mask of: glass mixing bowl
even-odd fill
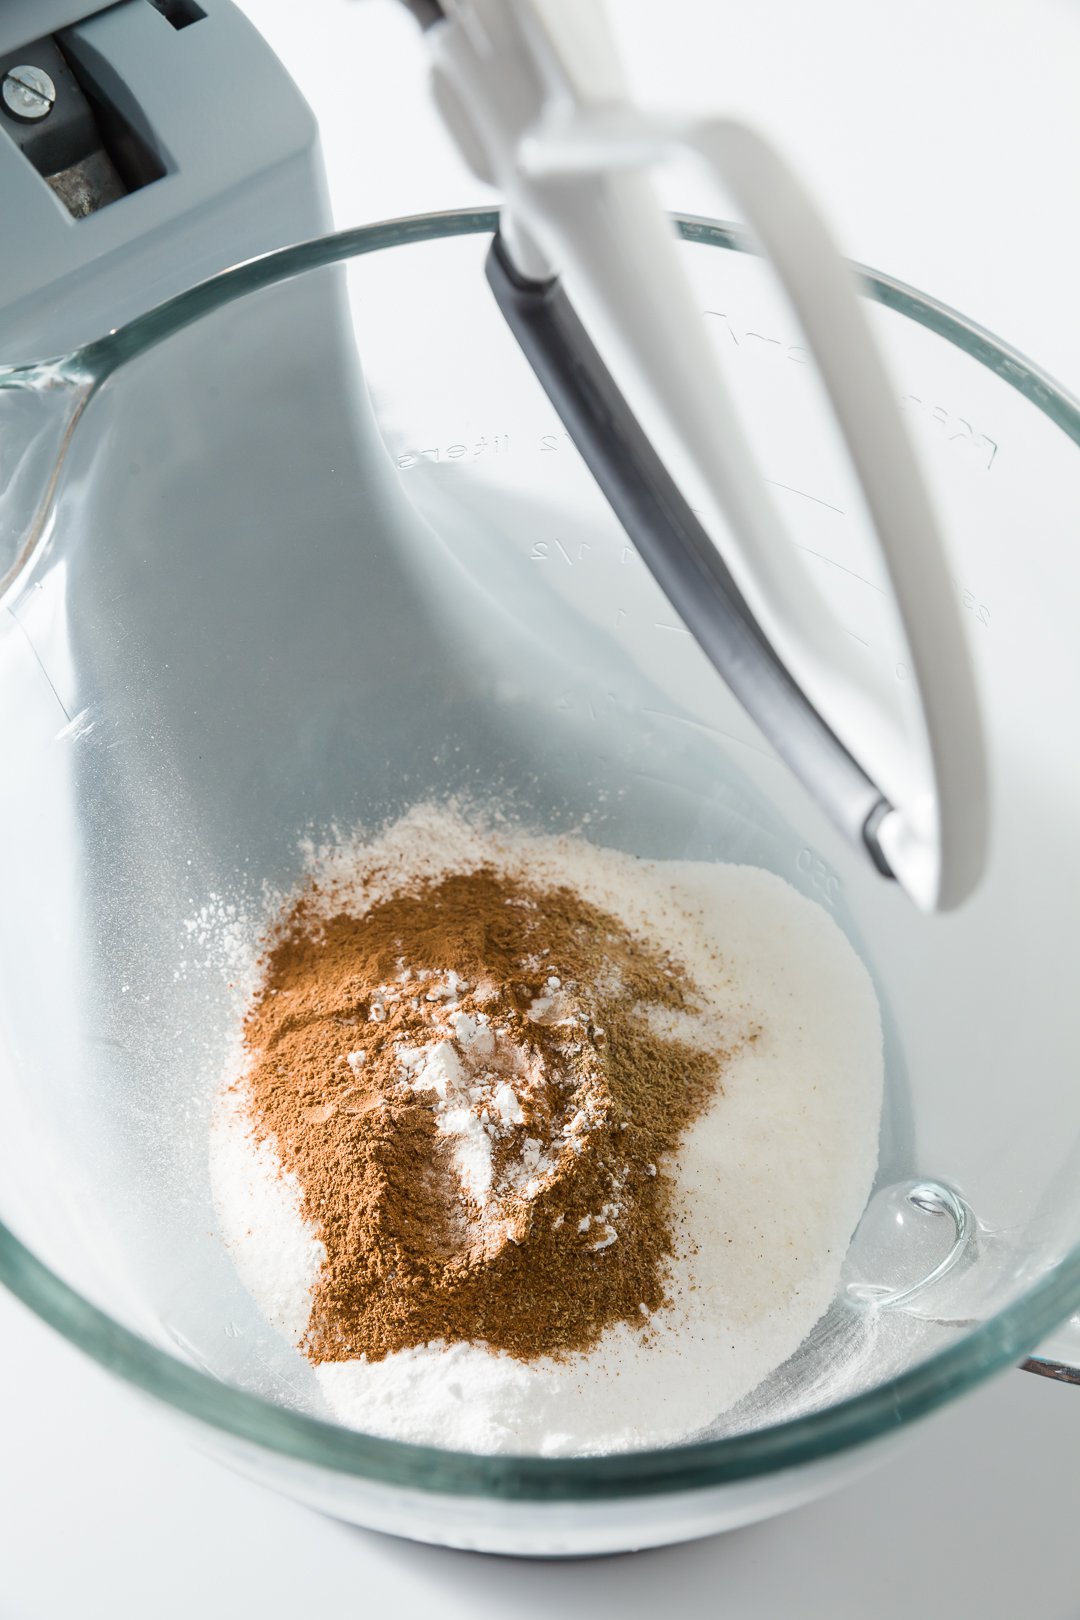
[[[989,871],[976,897],[955,916],[925,918],[839,839],[725,691],[625,541],[495,311],[481,271],[494,215],[462,212],[366,228],[242,264],[70,356],[0,375],[0,721],[4,923],[0,945],[0,1279],[76,1345],[185,1420],[227,1462],[343,1519],[436,1542],[508,1552],[587,1553],[677,1541],[776,1512],[853,1475],[921,1416],[1025,1355],[1080,1304],[1080,1000],[1074,993],[1080,758],[1069,744],[1080,702],[1073,605],[1080,597],[1075,521],[1080,411],[1051,381],[1000,342],[925,296],[867,271],[861,285],[945,521],[957,602],[977,667],[990,740],[993,833]],[[307,1365],[259,1319],[215,1233],[205,1152],[210,1105],[237,1018],[227,981],[230,936],[302,870],[301,837],[390,817],[418,799],[494,793],[530,821],[650,856],[755,861],[830,909],[872,968],[886,1025],[887,1094],[877,1186],[850,1248],[837,1300],[794,1358],[696,1444],[598,1459],[488,1458],[387,1442],[322,1420]],[[764,468],[790,523],[791,561],[832,617],[837,645],[906,722],[908,669],[858,500],[798,330],[763,266],[726,226],[681,219],[684,255]],[[1043,1355],[1069,1361],[1067,1329]]]

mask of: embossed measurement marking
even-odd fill
[[[697,720],[692,717],[678,714],[643,705],[641,712],[650,716],[706,733],[736,744],[774,763],[779,763],[775,754],[755,743],[712,724]]]
[[[556,538],[551,541],[537,541],[532,546],[528,557],[533,561],[544,561],[559,557],[569,566],[574,566],[575,562],[581,563],[592,549],[590,542],[581,542],[572,548],[576,555],[572,554],[562,540]],[[553,545],[555,550],[550,549]]]
[[[772,486],[786,491],[823,507],[839,515],[844,517],[844,510],[821,498],[774,479],[764,480]]]
[[[901,406],[906,409],[912,407],[919,411],[927,421],[939,428],[946,441],[975,452],[980,460],[985,457],[985,471],[991,470],[999,450],[999,444],[986,434],[975,429],[966,418],[942,405],[932,404],[913,394],[907,394],[900,399]]]
[[[902,409],[915,409],[941,430],[946,441],[974,452],[986,471],[992,470],[1000,445],[957,411],[910,393],[898,397]],[[812,357],[804,345],[747,328],[737,316],[707,308],[704,313],[718,321],[730,340],[733,347],[747,354],[767,355],[801,365],[809,363]]]
[[[506,433],[495,433],[489,441],[485,435],[469,443],[456,441],[443,446],[409,449],[396,454],[396,464],[399,470],[407,470],[423,462],[433,463],[465,461],[474,462],[488,455],[496,456],[508,454],[510,447],[510,435]]]
[[[813,556],[829,566],[847,574],[869,588],[883,595],[888,594],[885,589],[830,556],[797,541],[792,541],[796,547]]]
[[[809,879],[810,885],[828,905],[832,906],[840,894],[842,886],[839,879],[820,858],[809,848],[805,847],[798,852],[795,862],[796,868],[800,874]]]

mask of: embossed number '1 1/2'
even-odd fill
[[[798,871],[805,877],[809,878],[810,886],[822,899],[828,905],[832,906],[839,896],[841,889],[840,881],[821,859],[809,848],[805,847],[798,852],[795,863]]]

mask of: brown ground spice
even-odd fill
[[[622,1320],[642,1329],[665,1301],[664,1263],[671,1250],[671,1183],[664,1167],[686,1128],[715,1094],[728,1053],[697,1047],[660,1032],[663,1016],[695,1011],[695,988],[674,963],[632,935],[622,923],[567,888],[537,889],[485,869],[448,877],[374,904],[362,915],[323,916],[316,886],[299,899],[276,930],[263,961],[262,982],[245,1023],[250,1107],[257,1136],[274,1139],[283,1166],[299,1178],[305,1214],[327,1249],[302,1348],[314,1363],[384,1355],[431,1341],[480,1341],[524,1359],[589,1349],[606,1327]],[[398,1049],[431,1047],[448,1008],[487,1016],[496,1049],[481,1067],[513,1085],[524,1117],[517,1123],[492,1122],[493,1191],[482,1205],[466,1196],[454,1161],[454,1139],[438,1131],[433,1093],[411,1090]],[[526,1166],[540,1148],[549,1167],[529,1190]],[[467,984],[451,1000],[445,991],[451,971]]]

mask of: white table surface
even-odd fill
[[[883,1620],[913,1613],[956,1620],[1072,1620],[1080,1614],[1080,1393],[1012,1372],[916,1430],[904,1452],[854,1488],[784,1518],[703,1543],[633,1557],[547,1565],[448,1553],[383,1538],[330,1522],[230,1475],[6,1296],[0,1294],[0,1620],[124,1620],[236,1615],[291,1620],[310,1614],[493,1617],[704,1615]],[[619,1],[635,76],[648,92],[750,107],[798,149],[801,164],[825,193],[847,250],[934,290],[1004,332],[1075,385],[1080,376],[1080,328],[1060,318],[1073,301],[1075,208],[1063,208],[1053,163],[1031,162],[1020,135],[1044,151],[1078,149],[1080,101],[1073,92],[1080,11],[1063,0],[1033,0],[1017,33],[1018,5],[918,0],[869,26],[863,0],[810,8],[769,0],[754,8],[711,6],[706,36],[687,32],[705,16],[700,0]],[[423,59],[410,21],[384,0],[241,0],[291,69],[320,116],[338,224],[478,201],[484,193],[448,152],[423,98]],[[902,155],[888,168],[895,141],[873,140],[867,113],[879,109],[906,127]],[[869,164],[901,195],[897,206],[866,207]],[[679,207],[717,209],[691,179],[670,196]],[[807,44],[794,36],[812,18],[822,71],[807,73]],[[962,96],[953,96],[948,66],[963,57]],[[1031,258],[1040,258],[1039,298],[1031,298]],[[958,177],[954,196],[939,182],[942,164]],[[919,114],[908,79],[919,63]]]
[[[1074,1620],[1080,1613],[1080,1564],[1076,1528],[1080,1497],[1080,1392],[1014,1371],[923,1426],[898,1456],[846,1491],[771,1522],[683,1547],[624,1557],[548,1564],[441,1551],[351,1529],[251,1485],[199,1453],[155,1411],[75,1353],[7,1296],[0,1295],[0,1615],[5,1620],[306,1620],[313,1615],[460,1620],[630,1620],[659,1613],[666,1620],[721,1616],[742,1620],[985,1620]]]

